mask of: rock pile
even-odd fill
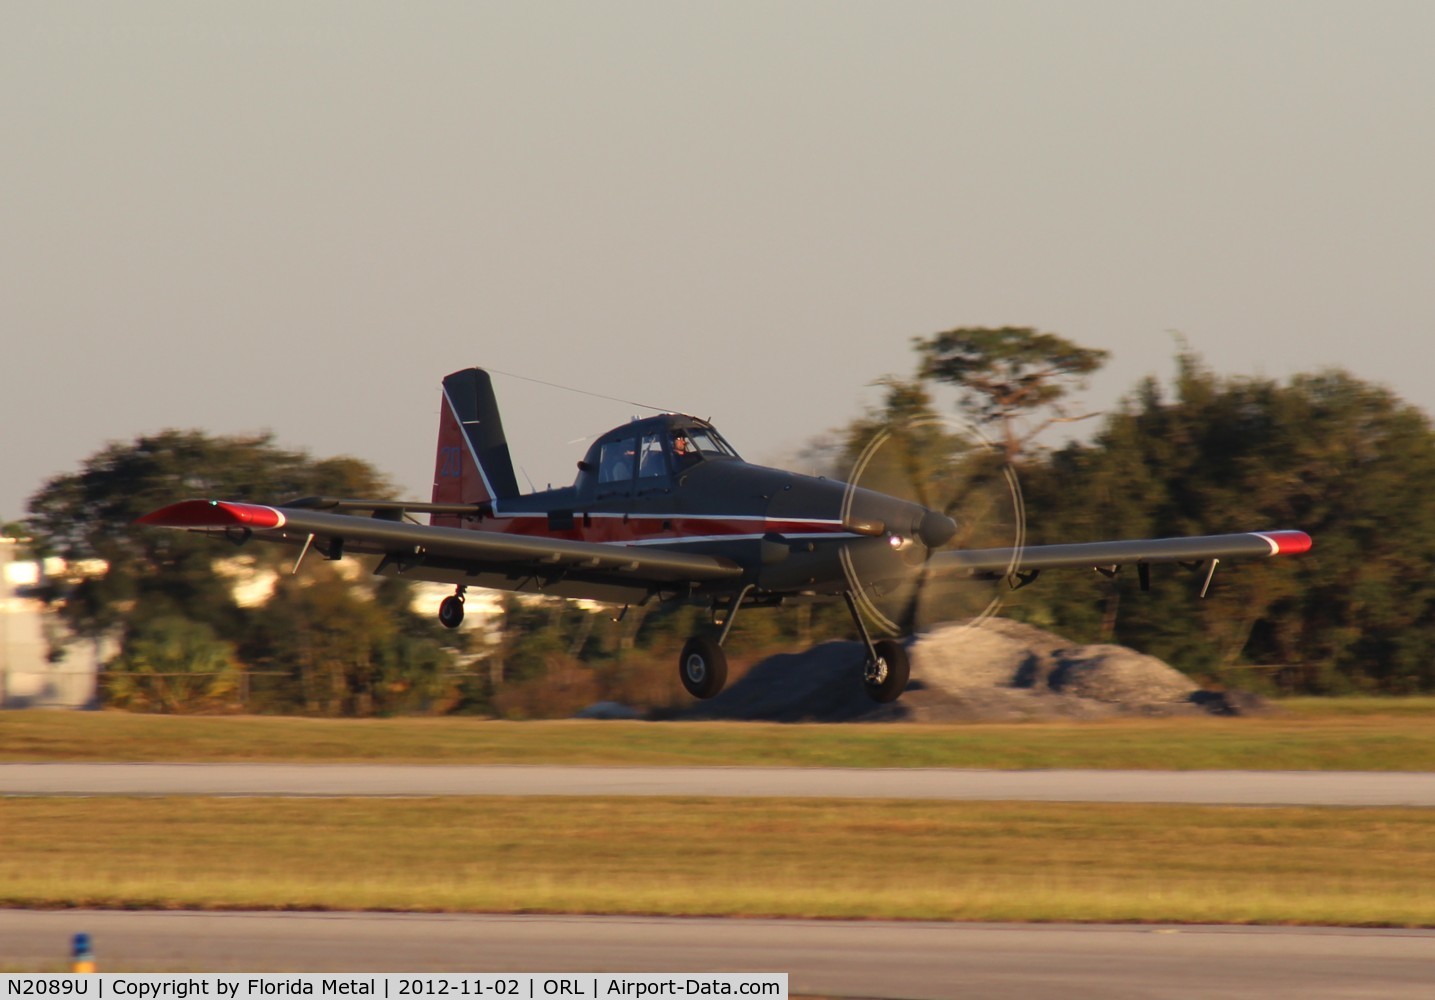
[[[859,677],[864,648],[856,642],[830,642],[800,654],[778,655],[760,663],[719,696],[694,708],[686,717],[780,721],[1016,721],[1034,719],[1094,719],[1135,715],[1165,716],[1259,710],[1259,700],[1246,696],[1239,700],[1205,690],[1159,659],[1116,645],[1076,645],[1053,633],[1005,619],[992,619],[977,627],[947,626],[918,637],[908,646],[913,676],[906,695],[891,705],[875,705],[865,696]]]

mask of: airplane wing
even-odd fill
[[[474,506],[312,498],[282,506],[210,500],[184,500],[141,517],[139,523],[222,535],[238,542],[256,537],[311,547],[332,560],[350,552],[383,555],[378,571],[412,578],[566,595],[572,590],[617,602],[640,599],[652,590],[714,584],[739,578],[743,571],[735,562],[713,556],[644,547],[545,538],[496,532],[424,525],[402,520],[405,512],[473,513]],[[330,510],[372,510],[372,517],[330,512]]]
[[[930,560],[930,568],[936,571],[980,575],[1027,573],[1049,568],[1080,567],[1107,569],[1128,564],[1140,566],[1162,563],[1205,563],[1213,560],[1299,554],[1310,550],[1313,541],[1305,532],[1293,530],[1138,540],[1101,541],[1004,548],[960,550],[935,553]]]

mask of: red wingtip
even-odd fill
[[[185,500],[141,516],[136,523],[154,526],[197,529],[241,526],[260,530],[282,527],[285,522],[284,514],[275,508],[261,505],[220,501]]]
[[[1313,545],[1313,540],[1307,533],[1297,530],[1280,530],[1258,533],[1273,546],[1273,555],[1289,555],[1300,554],[1310,551]]]

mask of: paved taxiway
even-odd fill
[[[71,911],[0,911],[0,964],[33,967],[62,961],[71,933],[82,930],[92,934],[101,971],[522,971],[786,971],[792,992],[838,996],[932,998],[1149,998],[1153,1000],[1218,997],[1228,1000],[1285,997],[1319,1000],[1429,997],[1435,980],[1435,931],[1083,925],[1020,925],[869,922],[402,914],[170,913]]]
[[[390,765],[307,764],[19,763],[0,765],[0,794],[19,795],[436,796],[474,795],[847,797],[959,800],[1270,805],[1435,807],[1435,773],[1194,771],[1186,772],[1074,770],[1000,771],[945,769],[845,769],[823,768]]]

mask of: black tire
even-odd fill
[[[708,699],[719,693],[725,684],[727,676],[727,658],[725,652],[714,639],[704,636],[694,636],[684,645],[679,662],[679,675],[684,688],[695,698]]]
[[[440,623],[447,628],[455,629],[462,623],[464,616],[464,603],[462,599],[456,596],[449,596],[441,602],[438,615]]]
[[[864,664],[864,688],[869,698],[875,702],[885,704],[897,700],[905,690],[909,679],[909,662],[905,647],[893,640],[881,640],[873,644],[880,664]]]

